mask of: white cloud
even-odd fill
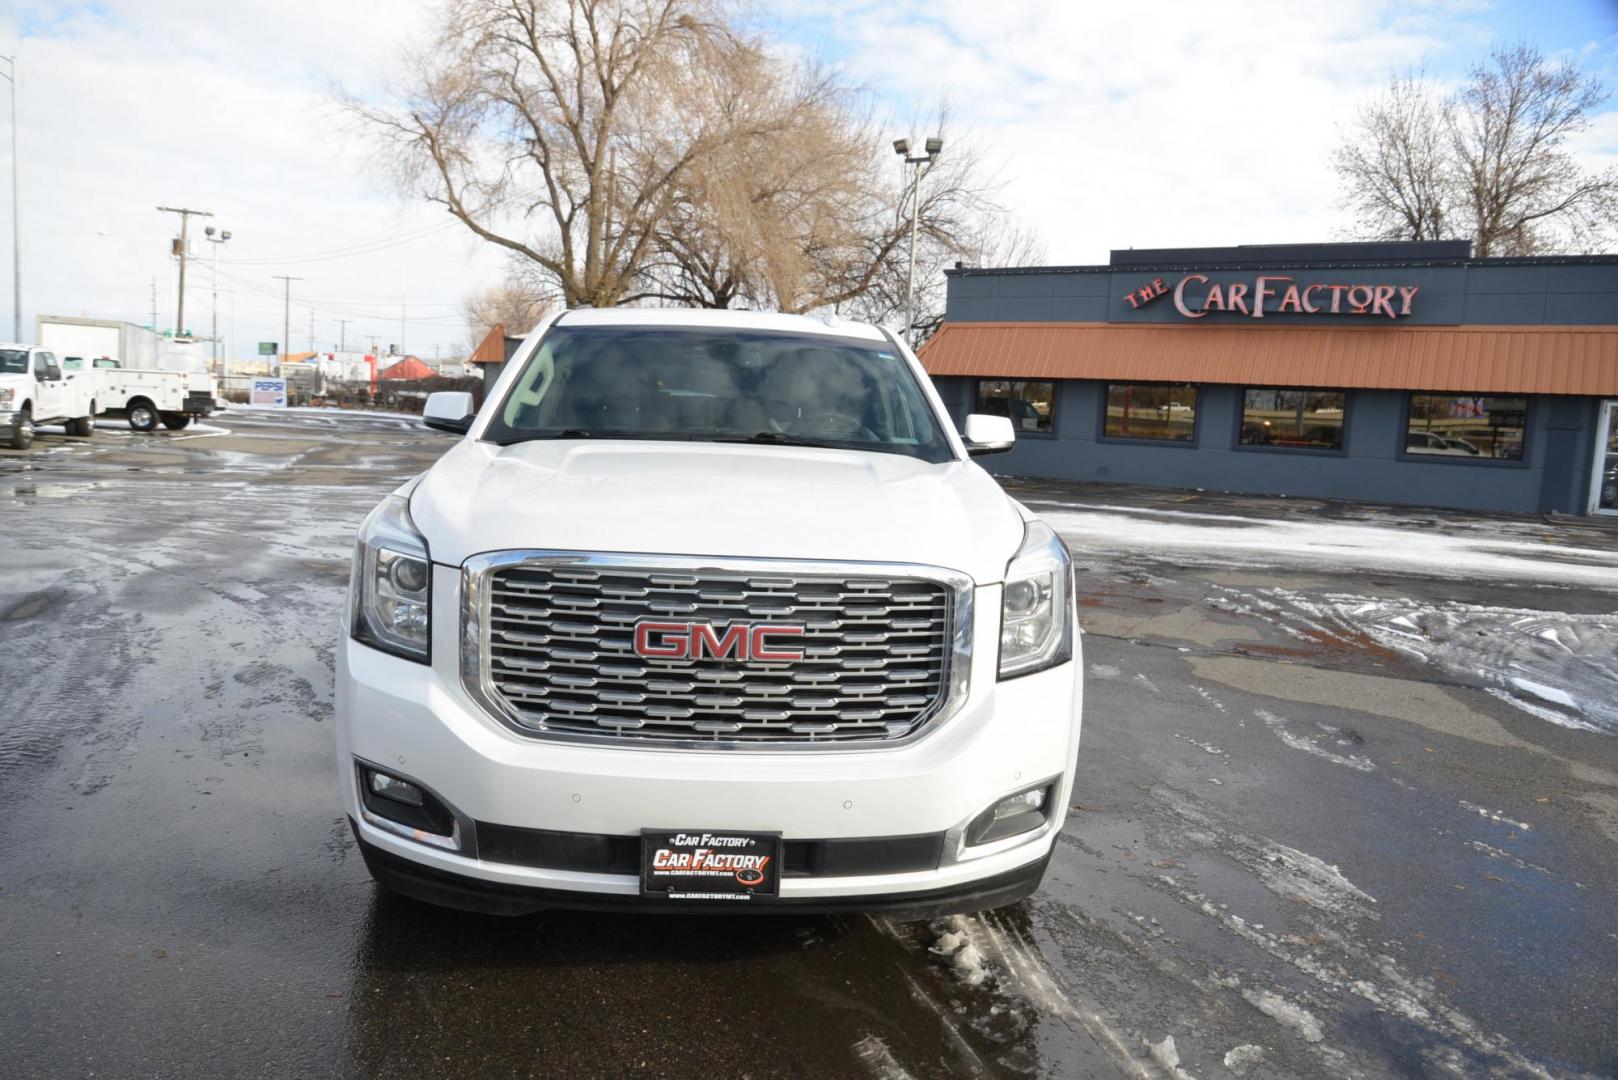
[[[1105,4],[1060,2],[987,4],[977,0],[856,0],[831,7],[805,2],[785,10],[840,37],[839,57],[856,77],[894,102],[929,104],[948,99],[955,120],[1004,167],[1002,201],[1041,232],[1052,264],[1104,262],[1109,248],[1330,240],[1346,223],[1327,157],[1359,105],[1382,87],[1391,71],[1423,67],[1443,70],[1484,58],[1493,39],[1488,9],[1476,3],[1418,3],[1366,0],[1318,4],[1170,2]],[[1614,112],[1597,124],[1597,133],[1608,131]]]
[[[166,251],[179,219],[156,211],[158,205],[211,209],[234,237],[220,252],[220,333],[227,335],[233,310],[235,353],[251,354],[257,341],[283,338],[280,272],[305,278],[294,285],[291,344],[299,350],[308,344],[309,310],[298,297],[316,301],[316,345],[333,348],[345,316],[347,343],[398,342],[401,289],[409,302],[404,342],[414,352],[449,351],[465,337],[457,304],[468,290],[498,276],[502,261],[455,226],[362,257],[303,262],[274,260],[415,234],[451,221],[443,211],[399,196],[359,142],[335,120],[329,91],[337,83],[370,91],[385,81],[401,43],[427,23],[425,6],[387,3],[116,1],[85,10],[32,7],[0,18],[0,51],[20,53],[20,139],[25,337],[36,313],[85,314],[149,322],[155,274],[160,327],[173,325],[177,272]],[[209,330],[210,249],[194,219],[186,322],[198,334]],[[10,315],[9,287],[0,308]]]

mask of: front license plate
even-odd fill
[[[677,901],[751,903],[779,896],[782,843],[780,833],[722,832],[699,830],[642,830],[641,894]]]

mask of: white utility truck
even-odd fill
[[[70,436],[89,437],[94,430],[94,417],[99,409],[93,373],[65,370],[53,351],[39,346],[0,343],[0,437],[10,449],[25,450],[32,444],[37,424],[62,423]]]
[[[1007,416],[967,416],[962,439],[914,354],[890,332],[869,325],[764,312],[569,309],[527,336],[477,412],[468,393],[432,394],[425,424],[463,436],[430,470],[387,497],[360,526],[336,678],[336,732],[343,803],[369,870],[382,886],[432,903],[511,915],[558,907],[696,911],[878,911],[913,918],[1002,907],[1039,887],[1072,796],[1080,733],[1082,670],[1071,558],[1058,534],[1004,492],[971,457],[1011,449],[1015,430]]]
[[[126,417],[132,430],[151,433],[159,424],[171,430],[183,430],[194,419],[209,416],[217,408],[216,381],[213,376],[196,372],[128,369],[118,360],[108,356],[90,357],[71,356],[61,359],[66,370],[88,372],[101,412]]]

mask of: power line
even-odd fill
[[[275,258],[260,258],[228,260],[229,264],[239,266],[303,264],[366,255],[411,243],[455,228],[458,222],[452,221],[408,233],[319,252]]]

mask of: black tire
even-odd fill
[[[88,415],[70,420],[66,425],[67,435],[79,438],[90,438],[93,434],[95,427],[94,406],[92,403],[92,412]]]
[[[13,421],[8,443],[9,448],[16,450],[27,450],[32,443],[34,436],[34,428],[30,409],[25,406]]]
[[[126,410],[129,424],[132,430],[143,433],[155,431],[160,421],[159,413],[149,401],[142,398],[130,402]]]
[[[188,414],[178,413],[160,413],[162,425],[169,430],[182,430],[189,426],[192,418]]]

